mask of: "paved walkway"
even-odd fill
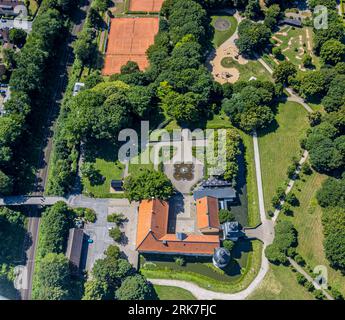
[[[305,150],[299,162],[299,165],[295,172],[294,176],[293,177],[289,182],[287,187],[285,191],[286,194],[290,193],[300,172],[303,164],[307,160],[309,153],[308,155],[308,151]],[[280,209],[276,209],[273,216],[272,221],[276,222],[277,219],[281,210]],[[286,201],[281,201],[280,203],[281,207],[285,202]]]
[[[321,287],[319,283],[315,282],[313,278],[299,265],[292,259],[288,257],[288,259],[291,265],[301,274],[310,282],[312,283],[317,290],[322,290],[323,294],[327,297],[328,300],[334,300],[334,298],[325,290]]]
[[[296,102],[300,104],[310,113],[314,112],[313,111],[309,105],[299,96],[294,92],[292,88],[286,87],[287,92],[291,95],[288,97],[288,101]],[[273,70],[262,58],[258,58],[258,60],[271,75],[273,74]]]

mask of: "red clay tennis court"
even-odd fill
[[[143,70],[148,67],[148,61],[146,56],[146,52],[150,45],[154,43],[154,36],[158,33],[159,25],[159,21],[158,17],[145,17],[135,18],[129,17],[127,18],[116,18],[111,20],[111,27],[109,35],[106,54],[104,67],[102,71],[103,75],[109,75],[117,73],[120,73],[121,67],[129,61],[134,61],[138,63],[140,69]]]
[[[130,12],[160,12],[164,0],[130,0],[130,4],[129,9]]]

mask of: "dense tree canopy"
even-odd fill
[[[24,237],[25,233],[24,219],[24,215],[20,212],[9,209],[5,207],[1,207],[0,210],[0,268],[3,264],[7,264],[11,265],[14,264],[16,260],[20,259],[20,255]]]
[[[309,133],[305,142],[305,146],[310,154],[310,161],[312,165],[317,171],[324,172],[331,172],[343,168],[345,164],[344,149],[344,140],[342,137],[344,134],[344,111],[340,111],[337,113],[333,113],[326,118],[318,125],[312,128]]]
[[[165,174],[159,171],[151,170],[144,170],[137,173],[131,175],[126,178],[124,184],[125,193],[130,201],[139,201],[145,199],[157,198],[158,199],[165,200],[169,199],[172,195],[174,191],[171,181],[167,178]]]
[[[340,270],[345,271],[345,206],[343,200],[343,204],[336,205],[336,207],[329,207],[323,210],[322,222],[324,228],[325,240],[324,244],[327,258],[330,262],[333,267]]]
[[[268,82],[252,81],[248,83],[238,83],[235,87],[234,93],[231,99],[225,99],[222,104],[223,110],[230,118],[233,123],[242,129],[249,132],[253,130],[267,127],[272,122],[274,115],[272,108],[274,106],[275,92],[275,88],[273,84]]]
[[[64,254],[49,253],[41,259],[39,266],[39,272],[37,272],[37,280],[33,292],[33,298],[36,300],[65,300],[69,298],[70,294],[69,290],[70,288],[70,275],[69,262]]]
[[[331,177],[326,180],[322,185],[321,189],[318,190],[317,195],[317,199],[319,204],[323,207],[334,207],[338,206],[344,208],[345,208],[345,174],[342,179],[336,179]]]
[[[268,45],[271,34],[270,29],[264,24],[252,22],[251,20],[245,19],[238,25],[239,38],[236,42],[237,47],[238,47],[241,54],[252,56],[255,53],[261,52],[264,48]]]
[[[68,234],[69,230],[72,225],[73,220],[74,216],[74,212],[63,202],[58,202],[51,207],[46,209],[44,215],[43,213],[40,229],[40,250],[39,254],[43,256],[50,252],[55,253],[62,253],[66,249]]]
[[[325,64],[335,65],[340,62],[344,62],[345,58],[345,45],[339,41],[334,39],[333,39],[326,41],[322,46],[320,54],[321,58]]]
[[[136,275],[126,278],[123,282],[120,287],[116,292],[116,298],[119,300],[149,300],[155,298],[153,286],[140,274],[136,274]]]
[[[297,232],[293,225],[290,221],[284,221],[277,222],[275,229],[275,238],[273,244],[269,245],[266,249],[266,255],[270,262],[277,264],[284,264],[288,261],[286,257],[289,248],[297,246]]]
[[[295,65],[288,61],[285,61],[275,67],[274,71],[273,76],[276,82],[280,83],[285,85],[289,83],[289,78],[291,77],[295,77],[297,73],[297,69]]]

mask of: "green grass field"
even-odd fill
[[[222,15],[220,16],[213,16],[211,17],[212,19],[211,23],[214,28],[214,26],[216,21],[220,18],[225,20],[229,22],[230,23],[230,27],[226,30],[225,31],[221,31],[214,29],[214,36],[212,42],[216,49],[234,34],[237,28],[237,20],[232,16],[226,16]]]
[[[270,269],[264,279],[259,286],[247,299],[250,300],[313,300],[314,298],[312,294],[310,293],[303,287],[297,283],[296,277],[295,273],[288,268],[289,267],[281,266],[270,265]]]
[[[322,208],[317,204],[316,195],[317,190],[321,187],[322,182],[326,179],[326,176],[314,173],[310,176],[302,175],[300,180],[297,181],[293,190],[300,202],[300,206],[295,208],[294,209],[294,217],[287,217],[281,214],[280,219],[286,219],[293,222],[298,232],[298,246],[297,250],[311,267],[313,268],[318,265],[325,265],[328,269],[329,284],[341,291],[344,296],[345,294],[345,276],[331,268],[325,256],[323,245],[323,236],[321,219],[322,215]]]
[[[265,204],[265,209],[268,210],[271,208],[271,200],[278,186],[281,186],[287,180],[287,176],[286,172],[288,167],[292,162],[294,156],[299,158],[300,154],[300,146],[299,142],[308,127],[307,114],[306,110],[299,104],[292,102],[288,102],[279,105],[276,120],[276,124],[272,124],[270,129],[271,131],[259,133],[259,143],[263,185]]]
[[[168,286],[154,285],[154,288],[156,292],[159,299],[160,300],[196,300],[196,298],[188,291],[184,289],[176,287]]]
[[[88,179],[83,179],[83,192],[90,195],[101,198],[122,197],[124,196],[121,194],[114,194],[110,193],[110,184],[111,180],[121,180],[123,176],[124,165],[119,162],[117,158],[118,150],[117,146],[105,141],[106,142],[98,142],[94,150],[89,150],[85,160],[94,163],[95,167],[105,179],[103,183],[98,185],[91,185]]]
[[[248,208],[248,226],[255,227],[260,223],[259,205],[258,198],[257,186],[255,166],[254,158],[254,154],[253,137],[243,132],[240,132],[245,149],[245,159],[247,167],[246,178],[247,186]]]
[[[39,7],[37,0],[30,0],[29,3],[29,8],[28,12],[30,16],[34,16],[36,14]]]
[[[148,155],[148,157],[152,156],[150,155],[152,148],[148,148],[144,150],[142,154],[140,154],[136,157],[132,158],[129,165],[129,174],[134,174],[141,171],[145,169],[152,170],[154,169],[154,165],[152,162],[150,158],[149,163],[141,163],[141,156],[145,157],[145,159]]]
[[[265,81],[273,81],[271,76],[268,72],[259,62],[254,60],[250,60],[247,64],[240,64],[232,58],[230,57],[225,57],[221,62],[222,66],[226,68],[235,68],[239,70],[240,74],[239,82],[240,81],[249,81],[250,78],[253,77],[257,78],[258,80]]]

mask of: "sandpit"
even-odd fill
[[[214,24],[214,28],[219,31],[224,31],[228,30],[231,26],[231,23],[227,20],[222,18],[218,18],[215,22]]]

